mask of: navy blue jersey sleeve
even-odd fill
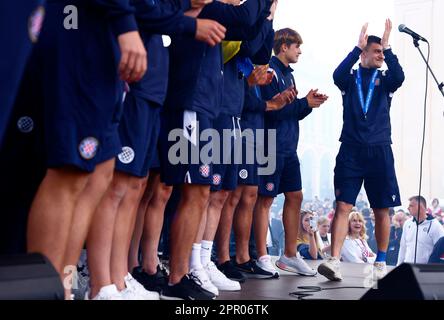
[[[130,0],[91,0],[91,2],[83,2],[89,4],[97,8],[101,11],[105,13],[111,24],[114,34],[118,36],[124,33],[137,30],[137,25],[136,20],[134,14],[134,8],[130,4]]]
[[[386,73],[386,77],[384,82],[387,89],[391,92],[395,92],[399,88],[400,88],[405,79],[405,75],[396,55],[394,55],[391,49],[389,49],[384,51],[385,61],[388,67],[388,71]]]
[[[274,37],[275,33],[273,29],[271,29],[263,43],[262,47],[251,57],[252,62],[255,64],[263,65],[268,64],[272,54],[272,52],[274,41]]]
[[[191,9],[191,0],[177,0],[175,1],[179,1],[180,6],[183,11],[187,11]]]
[[[243,110],[247,112],[256,113],[261,113],[265,111],[266,109],[266,102],[261,99],[260,96],[259,89],[256,87],[249,87],[247,81],[245,81],[246,85],[245,86],[245,94],[244,105]]]
[[[218,1],[214,1],[204,7],[199,15],[199,18],[203,18],[215,20],[229,29],[229,27],[239,27],[254,26],[261,15],[266,8],[266,0],[249,0],[242,4],[243,5],[235,6],[230,4],[226,4]]]
[[[271,31],[273,31],[272,26],[272,21],[267,20],[262,23],[261,28],[259,32],[254,39],[245,41],[242,42],[240,50],[238,54],[243,57],[249,57],[251,58],[255,56],[262,47],[267,45],[266,41]],[[260,63],[253,61],[253,63],[258,64],[267,64],[269,61],[271,55],[271,51],[270,54],[267,58],[265,62]]]
[[[349,82],[349,78],[351,74],[351,71],[354,65],[359,59],[359,57],[362,51],[359,47],[355,47],[352,52],[350,52],[348,56],[344,59],[334,72],[333,77],[335,85],[341,90],[346,90],[348,86]]]
[[[131,3],[136,10],[136,17],[139,28],[151,33],[173,35],[184,35],[194,37],[196,32],[196,20],[191,17],[185,16],[180,3],[172,0],[166,0],[156,1],[154,6],[152,0],[131,0]]]

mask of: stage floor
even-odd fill
[[[358,300],[369,290],[372,265],[366,264],[341,263],[341,272],[344,279],[340,282],[333,282],[329,281],[323,276],[318,274],[313,277],[308,277],[300,276],[280,270],[280,275],[279,279],[249,279],[245,282],[241,284],[242,290],[238,292],[221,292],[217,300],[298,300],[298,297],[289,294],[296,291],[306,293],[310,296],[301,297],[305,300]],[[301,286],[316,286],[325,290],[317,292],[310,292],[297,288]],[[307,261],[308,264],[315,269],[323,261]],[[395,267],[388,266],[389,272]],[[274,262],[278,257],[273,257]]]

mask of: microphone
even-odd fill
[[[409,34],[411,36],[416,40],[420,40],[428,43],[428,41],[424,38],[407,27],[403,24],[400,24],[398,28],[399,31],[402,32]]]

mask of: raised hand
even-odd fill
[[[291,103],[296,99],[297,93],[297,92],[293,86],[291,86],[284,91],[279,94],[278,94],[271,99],[271,100],[266,102],[266,111],[276,111],[281,109],[285,106]]]
[[[324,102],[328,100],[329,97],[328,96],[324,94],[318,93],[318,89],[312,90],[314,89],[310,90],[306,97],[308,104],[310,108],[317,108],[321,106]]]
[[[365,23],[362,28],[361,31],[359,38],[358,46],[362,51],[367,46],[368,36],[367,31],[368,27],[368,23]]]
[[[273,78],[273,73],[269,73],[267,72],[268,68],[268,65],[264,65],[262,66],[258,66],[254,69],[250,75],[247,80],[250,87],[255,85],[264,86],[264,85],[268,85],[272,82]]]
[[[385,49],[389,47],[389,40],[392,28],[392,23],[390,19],[386,19],[385,25],[385,29],[381,42],[382,47]]]

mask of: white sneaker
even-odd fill
[[[272,273],[274,278],[278,278],[279,277],[279,273],[276,269],[272,263],[271,257],[268,255],[267,255],[260,257],[256,262],[257,266],[266,271]]]
[[[308,266],[308,264],[303,260],[299,254],[298,254],[294,257],[289,258],[284,255],[281,256],[276,262],[276,266],[281,269],[290,272],[296,273],[300,275],[307,276],[314,276],[318,273],[315,270]]]
[[[123,300],[123,298],[121,294],[117,289],[117,287],[113,284],[101,288],[97,295],[91,300]],[[89,290],[85,295],[85,300],[90,300],[89,295]]]
[[[380,280],[381,279],[386,276],[387,272],[387,269],[386,262],[374,262],[373,269],[373,280],[376,281]]]
[[[199,280],[202,288],[212,293],[218,297],[219,293],[218,289],[211,281],[207,273],[204,268],[200,268],[202,269],[195,269],[191,271],[191,274]]]
[[[237,291],[241,290],[241,287],[239,282],[228,279],[216,266],[211,260],[205,267],[204,265],[204,269],[208,275],[209,278],[213,285],[214,285],[219,289],[217,290],[226,291]]]
[[[340,261],[339,259],[335,257],[331,257],[326,261],[322,263],[318,266],[318,271],[320,274],[324,276],[328,279],[332,281],[342,281],[343,278],[340,272]]]
[[[136,295],[140,297],[140,299],[135,299],[138,300],[159,300],[160,298],[158,293],[146,290],[138,281],[134,279],[130,273],[129,272],[125,278],[124,278],[127,289],[130,288]]]

